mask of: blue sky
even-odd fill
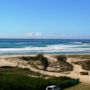
[[[44,37],[49,38],[90,38],[90,0],[0,0],[0,38],[43,38],[41,37],[46,38]]]

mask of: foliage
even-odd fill
[[[89,73],[87,72],[83,72],[85,71],[79,73],[82,75],[89,75]]]
[[[45,90],[46,86],[54,84],[57,85],[61,85],[59,86],[63,88],[67,87],[72,86],[79,83],[79,80],[77,83],[77,80],[66,77],[51,78],[47,79],[41,78],[29,77],[24,75],[20,75],[11,73],[2,72],[1,74],[0,72],[0,90]]]
[[[75,64],[81,65],[82,68],[86,70],[90,70],[90,60],[85,60],[83,61],[84,60],[75,62]]]
[[[8,69],[15,68],[13,66],[0,66],[1,69]]]
[[[60,55],[55,58],[57,58],[57,62],[59,62],[60,70],[61,71],[72,71],[73,70],[73,66],[68,62],[66,62],[67,58],[65,55]]]
[[[39,60],[45,56],[41,53],[42,54],[38,54],[35,58],[37,60]]]
[[[48,61],[49,60],[45,57],[44,56],[41,52],[41,54],[39,54],[36,56],[26,56],[20,57],[20,59],[28,61],[37,61],[37,60],[41,62],[42,65],[44,70],[46,70],[49,64]]]
[[[61,61],[66,62],[67,58],[65,55],[60,55],[58,56],[57,57],[57,61]]]
[[[34,60],[38,60],[43,57],[43,54],[41,54],[43,53],[39,54],[35,56],[25,56],[19,57],[20,59],[29,61],[32,60],[30,61]]]
[[[34,56],[23,56],[18,58],[20,58],[20,59],[28,61],[36,60],[36,57]]]
[[[90,55],[67,55],[67,57],[71,58],[75,58],[86,59],[90,59]]]
[[[64,72],[65,71],[72,71],[73,69],[73,67],[70,63],[61,61],[59,62],[60,70],[60,71]]]
[[[35,57],[37,57],[37,60],[39,60],[43,66],[43,69],[46,70],[49,65],[48,59],[47,58],[42,55],[44,54],[39,54]]]
[[[17,67],[5,66],[1,66],[0,68],[0,72],[12,73],[13,74],[25,75],[38,76],[40,76],[40,73],[31,71],[29,68],[23,68]]]

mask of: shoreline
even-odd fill
[[[42,54],[40,53],[36,54],[12,54],[0,55],[0,57],[7,57],[20,56],[35,56],[39,54]],[[90,54],[46,54],[42,53],[43,55],[48,56],[48,55],[52,56],[55,55],[53,56],[58,55],[72,56],[85,56],[83,55],[88,56],[90,56]]]

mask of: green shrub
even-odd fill
[[[75,64],[81,65],[82,69],[86,70],[90,70],[90,60],[85,60],[83,61],[84,60],[75,62]]]
[[[55,58],[57,58],[57,62],[59,63],[61,73],[63,71],[72,71],[73,70],[73,66],[68,62],[66,62],[67,58],[65,55],[59,55]]]
[[[46,57],[42,57],[40,60],[43,66],[43,69],[46,70],[49,65],[48,59]]]
[[[85,71],[79,73],[82,75],[89,75],[89,73],[87,72],[83,72]]]
[[[39,54],[34,58],[37,60],[39,60],[44,57],[42,53],[40,54]]]
[[[57,59],[57,61],[61,61],[66,62],[67,58],[65,55],[60,55],[56,57]]]
[[[13,66],[0,66],[0,68],[6,69],[15,68]]]
[[[4,73],[0,73],[0,90],[45,90],[45,89],[48,85],[52,85],[53,84],[58,85],[63,88],[69,87],[78,83],[80,82],[78,81],[77,83],[77,80],[66,77],[51,78],[46,79],[42,78],[29,77],[24,75],[19,75],[10,73],[2,72]]]
[[[36,57],[34,56],[23,56],[18,58],[20,58],[20,59],[28,61],[36,60]]]

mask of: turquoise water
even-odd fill
[[[41,52],[48,54],[90,54],[90,41],[88,38],[87,40],[83,39],[79,40],[81,39],[0,39],[0,55],[2,55],[6,54],[4,55],[8,54],[6,55],[11,54],[32,54],[43,53]]]

